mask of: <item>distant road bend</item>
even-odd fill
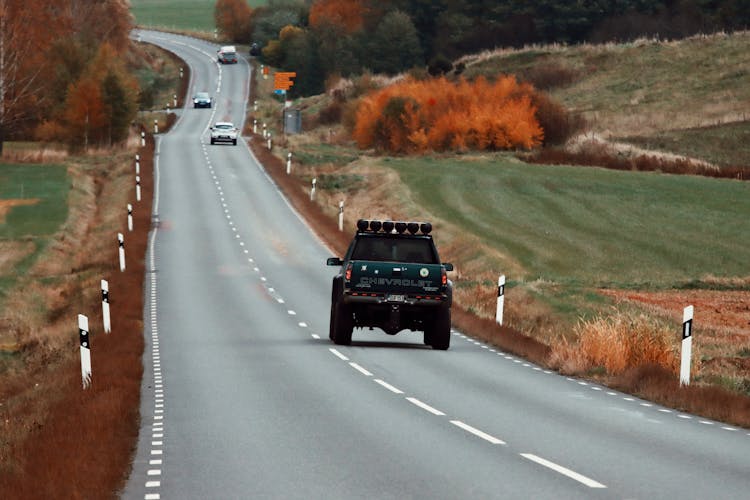
[[[403,332],[394,337],[355,330],[352,347],[335,346],[327,339],[331,279],[336,270],[324,265],[330,253],[290,208],[241,140],[238,145],[210,145],[206,129],[213,121],[230,121],[243,126],[250,69],[243,57],[237,65],[218,66],[214,44],[175,35],[142,31],[142,39],[177,53],[191,68],[190,94],[205,90],[216,99],[213,109],[184,108],[174,129],[158,139],[157,173],[158,189],[153,208],[161,224],[153,231],[147,267],[145,326],[146,351],[138,450],[123,498],[328,498],[747,498],[750,487],[750,437],[748,431],[674,411],[586,382],[563,377],[454,332],[450,351],[437,351],[424,347],[421,335]]]

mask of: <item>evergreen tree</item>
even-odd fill
[[[373,33],[371,43],[371,57],[370,61],[373,71],[395,74],[417,65],[423,65],[424,61],[417,31],[409,16],[404,12],[396,10],[385,15]]]

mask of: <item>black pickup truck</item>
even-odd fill
[[[350,345],[354,327],[379,328],[392,336],[405,329],[424,332],[424,343],[434,349],[445,350],[449,348],[451,323],[452,285],[445,272],[454,270],[451,263],[441,263],[431,235],[431,223],[382,221],[360,219],[357,223],[357,231],[343,259],[335,257],[327,259],[327,266],[341,266],[340,272],[333,278],[329,337],[337,344]]]

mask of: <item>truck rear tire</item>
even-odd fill
[[[438,350],[446,350],[449,348],[451,336],[451,318],[450,309],[441,307],[437,311],[434,322],[433,328],[429,337],[433,349]],[[427,333],[425,339],[427,341]]]
[[[351,307],[339,300],[335,304],[333,308],[332,329],[333,342],[338,345],[350,345],[353,331],[353,320]]]

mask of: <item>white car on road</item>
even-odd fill
[[[230,142],[234,145],[237,145],[238,129],[232,122],[216,122],[210,129],[210,141],[211,145],[222,142]]]

